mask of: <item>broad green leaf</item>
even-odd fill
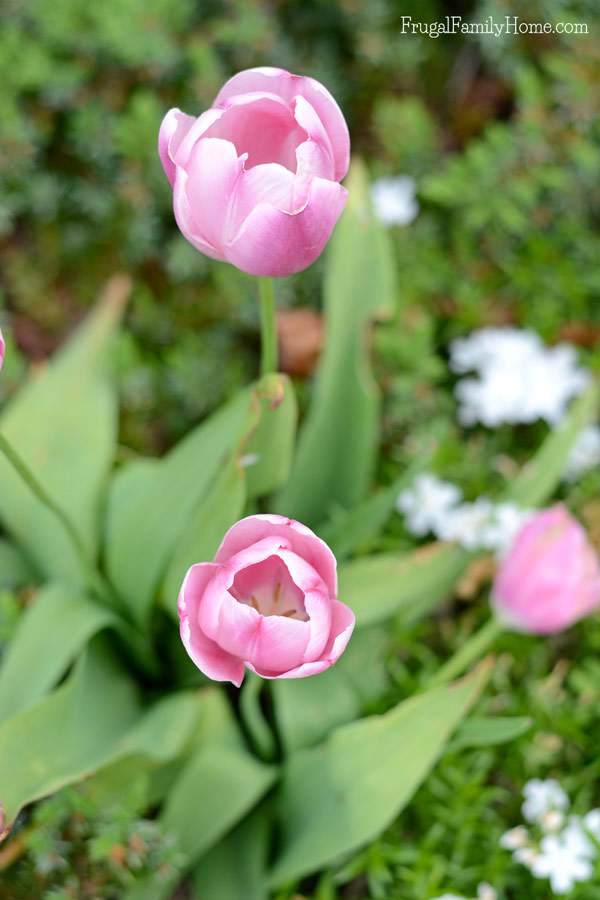
[[[277,400],[281,403],[283,376],[270,375],[245,391],[199,426],[162,459],[149,466],[137,461],[125,467],[116,477],[109,498],[107,529],[107,565],[110,578],[123,599],[130,607],[137,621],[144,625],[161,579],[168,578],[165,599],[171,609],[173,589],[178,591],[181,573],[189,562],[201,560],[195,553],[214,552],[226,528],[238,514],[245,496],[243,458],[250,441],[264,419],[274,416],[277,422]],[[222,468],[229,464],[234,467],[225,475]],[[268,483],[267,475],[262,475],[263,483]]]
[[[368,324],[373,315],[393,310],[396,292],[393,256],[386,231],[370,213],[368,179],[362,167],[355,163],[350,174],[348,205],[336,229],[328,251],[324,290],[327,340],[318,369],[313,399],[302,430],[290,479],[276,499],[276,510],[313,526],[321,522],[335,505],[350,508],[363,500],[372,476],[378,443],[380,401],[378,389],[370,369],[368,349]]]
[[[24,387],[3,412],[0,421],[0,429],[52,497],[68,512],[90,553],[95,554],[97,549],[101,494],[113,460],[117,423],[117,397],[112,385],[105,376],[104,367],[108,346],[120,317],[123,301],[118,297],[98,308],[50,363]],[[0,517],[6,528],[41,570],[50,577],[82,582],[84,578],[81,564],[63,528],[24,483],[0,453]]]
[[[404,554],[382,554],[361,558],[341,565],[339,573],[339,597],[355,611],[358,628],[378,623],[398,614],[411,621],[427,613],[451,594],[456,582],[472,558],[472,554],[453,544],[433,543]]]
[[[175,550],[167,571],[161,598],[163,606],[173,617],[177,619],[177,598],[184,577],[189,567],[196,562],[212,560],[226,532],[242,515],[246,499],[246,487],[244,471],[240,464],[238,451],[233,451],[221,472],[216,475],[215,483],[210,488],[203,502],[197,507],[185,532]]]
[[[276,748],[274,735],[261,707],[261,694],[267,683],[263,679],[251,672],[247,672],[244,681],[240,694],[240,713],[253,747],[263,760],[270,761],[276,756]]]
[[[31,707],[0,724],[0,793],[8,821],[12,821],[24,805],[49,794],[90,774],[111,760],[118,742],[132,725],[138,714],[137,694],[133,684],[117,667],[101,646],[94,641],[66,683]]]
[[[276,768],[260,763],[245,751],[210,743],[199,749],[186,765],[166,800],[161,816],[162,823],[167,831],[175,836],[179,848],[191,863],[221,839],[263,796],[275,780]]]
[[[5,588],[14,589],[30,584],[34,584],[39,580],[32,568],[29,562],[23,555],[19,548],[8,541],[0,539],[0,588]]]
[[[373,716],[337,729],[319,746],[293,754],[285,768],[280,799],[282,850],[275,862],[270,881],[275,886],[313,872],[376,838],[401,812],[440,756],[449,737],[479,694],[489,673],[489,666],[483,665],[470,676],[451,686],[445,686],[411,698],[382,716]]]
[[[218,900],[268,900],[269,893],[266,881],[266,867],[270,824],[265,810],[259,808],[253,812],[239,825],[200,860],[194,872],[193,880],[197,897]]]
[[[248,415],[248,396],[243,394],[201,424],[161,460],[149,467],[136,461],[120,470],[109,496],[106,557],[109,577],[140,623],[145,622],[159,581],[198,504],[202,502],[245,423]]]
[[[320,675],[304,679],[274,681],[271,686],[274,700],[276,717],[281,739],[287,753],[300,748],[313,745],[324,739],[334,728],[358,718],[364,710],[364,706],[383,694],[387,686],[387,677],[385,661],[389,638],[385,629],[373,627],[364,629],[354,634],[345,652],[334,666]]]
[[[532,719],[528,717],[522,717],[512,716],[508,717],[494,716],[492,717],[471,717],[462,723],[455,736],[448,746],[448,751],[455,751],[468,747],[490,746],[508,742],[521,736],[532,728]]]
[[[525,508],[538,506],[547,501],[556,488],[562,477],[571,451],[582,429],[594,419],[598,411],[599,395],[599,385],[595,381],[572,405],[567,417],[547,438],[531,461],[523,468],[513,481],[507,492],[507,499],[513,500]]]
[[[264,496],[281,487],[288,480],[293,456],[297,417],[297,404],[292,384],[287,376],[278,374],[265,377],[256,389],[256,401],[260,406],[260,415],[257,427],[244,448],[244,457],[247,462],[246,475],[248,498]]]
[[[97,606],[76,588],[62,584],[54,584],[41,589],[22,617],[17,631],[10,644],[0,666],[0,722],[28,707],[54,685],[87,642],[96,632],[114,622],[114,617],[107,609]]]

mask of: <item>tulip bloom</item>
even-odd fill
[[[0,329],[0,370],[1,370],[4,362],[5,352],[5,342],[3,338],[2,332]]]
[[[277,515],[253,515],[239,521],[227,532],[213,562],[198,563],[189,569],[182,585],[178,605],[182,640],[191,659],[204,674],[217,681],[229,681],[240,687],[246,667],[264,678],[299,678],[320,673],[330,667],[344,651],[353,631],[355,620],[353,612],[336,598],[337,587],[336,560],[328,546],[303,524]]]
[[[349,162],[349,137],[346,122],[333,96],[313,78],[294,75],[282,69],[264,67],[239,72],[223,86],[210,109],[196,118],[173,108],[166,115],[159,131],[158,148],[164,170],[173,188],[174,213],[179,228],[190,243],[208,257],[229,262],[246,273],[259,276],[287,276],[310,266],[322,251],[345,204],[347,192],[339,183],[347,173]]]
[[[600,606],[600,562],[583,528],[561,504],[536,514],[519,532],[510,551],[501,564],[492,591],[492,603],[500,621],[520,631],[536,634],[549,634],[565,629]]]

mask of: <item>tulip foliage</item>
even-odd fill
[[[402,810],[442,753],[487,681],[491,663],[483,663],[459,682],[426,689],[379,716],[364,713],[387,692],[385,657],[391,619],[398,627],[430,612],[448,596],[473,555],[453,545],[434,544],[417,552],[355,556],[356,550],[383,527],[400,485],[370,493],[378,440],[379,393],[369,367],[368,332],[370,319],[396,302],[394,270],[385,235],[369,214],[365,174],[355,166],[349,185],[350,199],[328,252],[324,294],[328,340],[316,379],[312,403],[297,435],[296,401],[291,381],[283,374],[266,374],[192,431],[161,459],[129,459],[116,465],[118,404],[109,364],[111,343],[120,324],[122,303],[101,304],[44,371],[36,375],[0,416],[0,428],[77,527],[90,566],[84,565],[65,532],[4,459],[0,459],[0,517],[7,537],[0,541],[0,584],[39,588],[0,664],[0,799],[8,825],[30,803],[79,781],[107,803],[135,783],[140,811],[152,809],[175,840],[199,895],[222,900],[265,900],[273,890],[319,870],[376,837]],[[330,544],[339,561],[339,597],[356,614],[356,632],[336,665],[311,679],[264,682],[248,675],[240,691],[205,681],[188,660],[177,635],[177,593],[187,569],[199,560],[211,560],[226,531],[244,515],[262,510],[303,520]],[[542,502],[552,492],[567,455],[595,400],[586,395],[507,491],[526,504]],[[132,887],[128,898],[156,900],[173,892],[173,878],[155,878]],[[498,728],[472,725],[469,740],[493,741]]]

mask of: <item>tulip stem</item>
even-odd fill
[[[465,642],[455,654],[441,667],[430,681],[427,687],[436,687],[447,683],[462,674],[470,665],[478,660],[504,631],[504,626],[497,618],[493,617],[469,638]]]
[[[261,335],[261,376],[278,371],[278,354],[274,284],[272,278],[260,277],[259,280]]]
[[[105,595],[106,589],[99,574],[90,561],[85,547],[77,530],[70,518],[63,508],[52,498],[20,455],[2,433],[0,433],[0,450],[16,472],[41,504],[47,508],[61,524],[69,538],[78,558],[81,562],[89,579],[91,585]]]

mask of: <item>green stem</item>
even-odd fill
[[[478,631],[473,634],[451,658],[440,668],[434,677],[429,683],[428,687],[436,687],[447,683],[462,674],[468,667],[482,656],[504,630],[503,624],[497,618],[492,618]]]
[[[261,335],[261,376],[278,371],[278,353],[275,308],[275,296],[273,279],[260,276],[259,280]]]
[[[90,561],[85,547],[76,528],[63,508],[51,497],[25,462],[6,438],[0,432],[0,450],[30,490],[43,505],[58,519],[69,538],[77,556],[81,562],[88,577],[91,587],[103,597],[106,597],[107,587],[99,573]]]

